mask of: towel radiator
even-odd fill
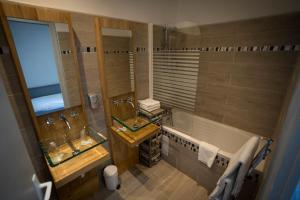
[[[261,140],[265,140],[266,142],[265,144],[257,154],[252,161],[248,172],[248,175],[250,175],[253,170],[261,163],[261,161],[265,159],[267,155],[271,152],[271,149],[269,148],[272,143],[273,143],[273,139],[264,137],[261,137]]]

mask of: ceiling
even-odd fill
[[[300,11],[300,4],[299,0],[83,0],[9,0],[12,1],[24,3],[33,5],[49,7],[66,10],[111,17],[120,18],[143,22],[158,24],[166,24],[175,25],[181,23],[192,22],[200,25],[205,24],[233,21],[260,17]]]

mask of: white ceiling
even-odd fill
[[[286,13],[300,11],[300,4],[299,0],[9,0],[11,1],[20,2],[40,6],[50,7],[60,9],[85,13],[126,19],[157,24],[169,24],[173,25],[184,22],[194,22],[198,24],[207,24],[239,20]]]

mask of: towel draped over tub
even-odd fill
[[[211,200],[227,200],[231,198],[231,196],[237,197],[241,189],[243,183],[246,176],[252,160],[254,156],[257,149],[259,143],[259,139],[257,136],[253,136],[236,152],[230,160],[229,164],[224,173],[219,179],[216,187],[210,195],[209,198]]]

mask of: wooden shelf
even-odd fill
[[[128,146],[133,147],[134,147],[157,133],[158,133],[159,129],[160,129],[159,126],[158,126],[154,124],[150,124],[145,127],[135,132],[131,132],[130,130],[122,131],[118,130],[116,127],[112,126],[111,129],[113,134],[115,135],[128,145]]]
[[[54,167],[50,167],[48,164],[48,167],[53,178],[54,183],[56,187],[56,189],[75,179],[81,175],[87,172],[103,163],[105,161],[109,159],[109,152],[101,145],[99,145],[95,147],[59,165]]]

